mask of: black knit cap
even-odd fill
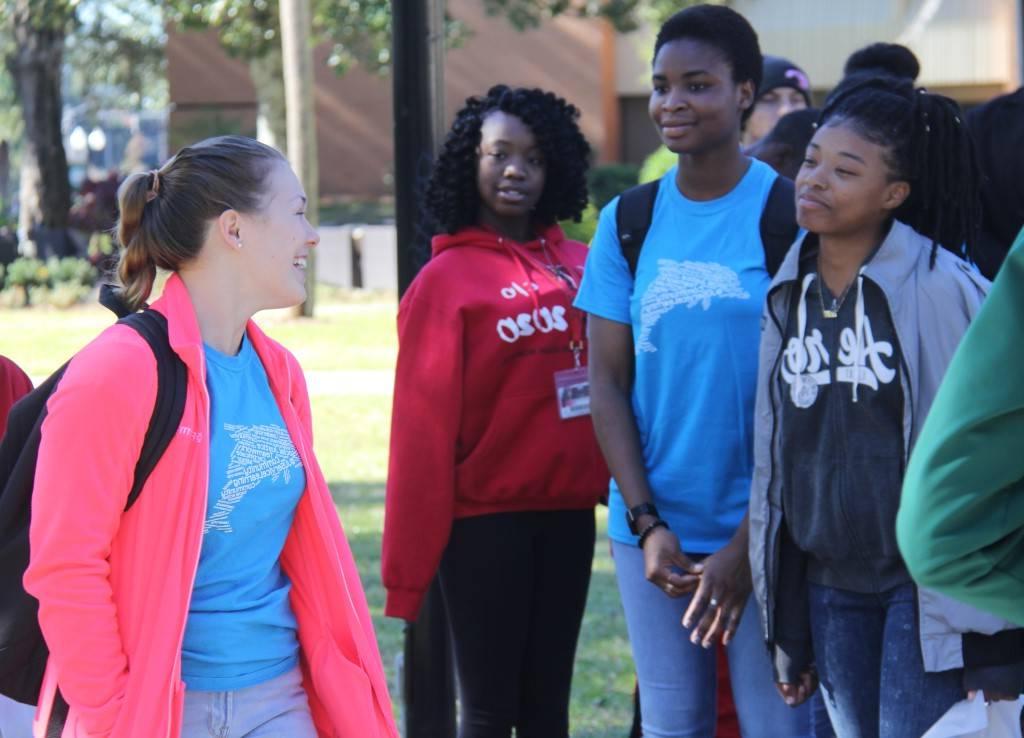
[[[805,72],[799,67],[787,59],[778,56],[764,55],[763,60],[763,73],[762,82],[758,90],[758,98],[772,90],[781,87],[788,87],[798,91],[804,98],[807,105],[811,106],[810,91],[810,82]]]

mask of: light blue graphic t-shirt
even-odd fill
[[[211,402],[209,491],[201,551],[185,633],[182,657],[182,677],[189,690],[228,691],[264,682],[290,670],[299,663],[296,621],[288,599],[291,585],[280,565],[280,555],[305,485],[305,472],[271,391],[263,364],[246,336],[238,356],[227,356],[205,345],[207,372],[206,382]]]
[[[737,529],[747,507],[752,470],[752,432],[761,310],[770,283],[759,229],[760,217],[776,174],[770,167],[754,159],[747,173],[730,193],[713,201],[692,201],[682,196],[675,182],[676,167],[662,178],[654,208],[652,222],[638,261],[635,285],[619,243],[616,227],[617,197],[602,210],[575,305],[590,314],[632,326],[636,365],[632,404],[639,430],[643,455],[656,506],[688,553],[713,553],[726,544]],[[637,543],[625,521],[625,503],[613,479],[609,499],[609,536],[622,543]]]

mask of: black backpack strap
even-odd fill
[[[135,503],[143,486],[176,433],[183,415],[187,388],[187,371],[183,362],[170,346],[166,318],[159,312],[147,309],[141,312],[131,314],[118,321],[133,328],[147,341],[155,356],[158,376],[158,389],[154,408],[135,470],[133,485],[125,507],[126,511]]]
[[[58,687],[56,691],[52,705],[50,715],[44,736],[47,738],[61,738],[69,713],[69,706]]]
[[[144,484],[174,437],[183,415],[187,388],[187,370],[184,363],[170,347],[166,317],[148,308],[142,312],[128,314],[119,321],[134,329],[149,345],[155,357],[158,383],[155,403],[134,473],[133,485],[125,505],[126,512],[135,503]],[[58,688],[55,695],[45,733],[46,738],[60,738],[68,716],[68,704]],[[40,392],[45,385],[45,394],[35,401],[39,407],[33,411],[40,416],[33,431],[35,446],[30,457],[34,462],[39,440],[39,429],[45,416],[45,402],[66,370],[66,364],[35,392]],[[37,695],[46,661],[45,644],[40,636],[39,641],[43,650],[42,655],[33,660],[41,666],[34,689]],[[16,405],[11,415],[23,409]]]
[[[104,283],[100,285],[99,300],[100,304],[115,313],[119,319],[124,318],[136,312],[125,301],[121,290],[117,285],[109,283]]]
[[[760,221],[760,233],[765,255],[765,262],[769,275],[774,277],[781,265],[798,232],[798,226],[796,222],[795,195],[794,183],[789,179],[781,175],[776,177],[768,196]]]
[[[629,267],[631,275],[635,277],[640,253],[652,221],[654,205],[661,179],[629,188],[621,194],[616,209],[616,224],[620,247]]]

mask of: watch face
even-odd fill
[[[658,513],[656,507],[651,503],[643,503],[632,508],[628,508],[626,512],[626,518],[629,529],[634,535],[638,534],[637,525],[637,518],[642,515],[646,514],[658,517]]]

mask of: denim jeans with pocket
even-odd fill
[[[230,691],[210,691],[186,690],[181,738],[317,738],[304,688],[300,669],[296,667],[282,675],[257,685]]]
[[[919,738],[956,702],[965,698],[961,670],[925,672],[919,635],[915,585],[908,583],[878,594],[865,594],[812,584],[809,593],[812,636],[816,662],[830,717],[839,738]]]

